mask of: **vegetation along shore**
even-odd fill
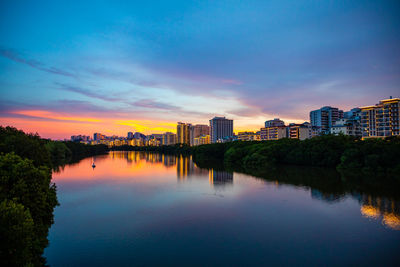
[[[291,165],[321,167],[333,168],[346,175],[358,175],[373,176],[377,178],[391,178],[400,179],[400,137],[391,137],[383,139],[369,139],[363,140],[354,137],[341,135],[337,136],[331,135],[324,135],[305,140],[287,139],[288,138],[270,141],[240,141],[202,145],[193,147],[185,145],[161,146],[124,146],[111,148],[112,150],[139,151],[151,151],[165,153],[192,154],[195,162],[201,164],[223,163],[226,168],[249,173],[254,173],[263,170],[271,170],[280,165]]]
[[[170,146],[130,146],[108,147],[104,145],[88,145],[77,142],[54,141],[40,138],[37,134],[28,134],[11,127],[0,127],[0,262],[1,266],[44,265],[43,250],[48,245],[47,234],[53,220],[53,210],[58,204],[55,184],[51,182],[52,171],[66,164],[78,161],[83,158],[106,153],[110,150],[158,152],[156,153],[191,155],[198,166],[209,168],[223,168],[227,170],[241,172],[268,179],[282,176],[281,181],[295,184],[304,183],[305,178],[298,181],[285,180],[284,172],[293,171],[293,166],[323,167],[321,174],[307,182],[324,188],[324,180],[328,183],[337,180],[325,178],[324,175],[336,170],[345,178],[358,177],[351,183],[351,189],[358,180],[360,185],[372,178],[374,188],[379,188],[379,184],[387,184],[388,180],[394,181],[397,186],[400,181],[400,137],[363,140],[348,136],[325,135],[306,140],[282,139],[274,141],[240,141],[202,145],[193,147],[179,144]],[[299,172],[302,168],[296,168],[295,173]]]
[[[40,266],[45,265],[45,259],[42,255],[45,248],[48,244],[48,231],[53,222],[53,212],[58,203],[56,193],[56,186],[51,182],[52,176],[52,170],[71,162],[76,161],[85,157],[104,153],[108,151],[107,147],[102,145],[96,146],[91,146],[78,143],[53,141],[42,139],[36,134],[28,134],[11,127],[0,127],[0,266]]]

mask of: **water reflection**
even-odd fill
[[[363,217],[377,220],[382,222],[382,224],[386,226],[395,230],[400,230],[400,202],[393,199],[363,195],[359,200],[361,206],[360,210]]]
[[[312,199],[328,203],[335,204],[350,198],[355,199],[360,205],[361,216],[369,219],[378,220],[386,227],[396,230],[400,230],[400,203],[397,190],[388,190],[384,187],[379,190],[380,196],[373,196],[370,190],[375,190],[375,194],[378,189],[365,186],[359,181],[344,181],[337,172],[330,170],[316,168],[284,167],[272,171],[269,170],[264,173],[252,174],[260,181],[266,185],[276,187],[291,185],[309,190]],[[153,176],[155,172],[164,173],[176,170],[176,175],[178,183],[185,183],[191,179],[200,180],[208,179],[210,186],[218,189],[234,185],[234,173],[230,171],[226,171],[221,168],[201,168],[193,161],[191,156],[179,156],[145,152],[111,152],[107,155],[99,156],[92,159],[98,166],[94,171],[102,172],[102,164],[106,165],[108,159],[117,160],[125,160],[131,168],[125,168],[119,166],[111,172],[115,177],[120,172],[124,174],[140,173],[142,176],[146,173],[152,172]],[[140,170],[143,162],[151,164],[151,168],[143,168],[142,173]],[[88,166],[84,171],[80,170],[77,172],[80,174],[93,170]],[[70,170],[70,179],[72,174]],[[390,189],[390,185],[386,186]]]
[[[170,168],[176,168],[177,178],[178,182],[183,182],[190,178],[195,178],[200,179],[208,177],[210,185],[216,186],[233,185],[233,172],[229,172],[227,171],[203,168],[198,167],[193,161],[191,156],[187,156],[179,155],[178,156],[155,153],[145,152],[137,152],[133,151],[125,152],[114,151],[109,153],[112,159],[126,159],[128,163],[133,164],[137,164],[144,160],[147,163],[157,164],[161,164],[165,167]]]
[[[311,189],[311,196],[313,199],[317,199],[323,201],[329,202],[330,203],[334,202],[338,202],[342,200],[344,196],[343,194],[331,193],[326,192],[322,192],[317,189]]]
[[[55,209],[55,222],[49,233],[50,246],[45,251],[50,266],[86,266],[185,265],[189,262],[202,266],[269,265],[277,266],[308,265],[357,265],[387,266],[399,261],[398,247],[400,238],[400,206],[397,187],[384,185],[374,186],[358,181],[347,180],[330,170],[297,167],[293,168],[285,167],[254,174],[228,171],[221,166],[201,166],[188,157],[141,152],[112,152],[107,155],[84,159],[77,164],[69,165],[52,177],[57,185],[57,194],[61,205]],[[96,161],[96,169],[91,168],[92,161]]]
[[[215,186],[219,186],[232,185],[233,183],[233,173],[228,172],[224,171],[214,170],[210,170],[209,174],[209,178],[210,184],[214,185]]]

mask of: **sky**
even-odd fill
[[[96,132],[126,136],[127,131],[149,133],[175,132],[178,121],[207,125],[213,116],[224,116],[234,120],[234,131],[257,130],[269,119],[282,118],[286,123],[309,121],[309,111],[328,105],[347,110],[359,106],[372,105],[383,99],[400,96],[400,1],[283,1],[98,1],[42,1],[0,0],[0,124],[13,126],[28,132],[37,132],[44,138],[62,139],[79,134],[91,135]]]

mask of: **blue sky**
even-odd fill
[[[235,130],[260,128],[265,120],[279,117],[291,123],[308,120],[309,111],[325,105],[335,106],[346,110],[358,106],[374,104],[381,99],[400,95],[400,1],[1,1],[0,6],[0,122],[32,131],[36,130],[43,136],[58,138],[80,133],[89,134],[98,129],[123,135],[128,130],[140,130],[148,133],[172,130],[177,121],[205,123],[215,115],[223,115],[235,119]]]

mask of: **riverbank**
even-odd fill
[[[46,264],[46,260],[42,255],[45,247],[49,244],[47,238],[49,229],[54,222],[53,215],[54,208],[58,205],[56,190],[56,186],[52,181],[52,171],[64,165],[89,156],[107,153],[108,149],[106,146],[92,146],[78,143],[53,141],[40,138],[37,134],[27,134],[12,127],[0,127],[0,266],[42,266]]]
[[[92,158],[86,158],[76,164],[68,165],[53,177],[58,186],[58,195],[62,203],[55,211],[55,224],[51,227],[49,237],[50,245],[44,252],[51,266],[111,265],[128,265],[133,262],[137,265],[184,264],[198,259],[199,248],[204,255],[213,255],[202,259],[202,265],[227,265],[227,260],[219,255],[232,255],[228,261],[233,265],[238,263],[259,265],[280,254],[283,261],[274,261],[278,265],[284,265],[288,255],[293,259],[303,255],[302,263],[310,265],[309,254],[316,250],[324,257],[319,261],[313,261],[316,265],[334,261],[335,255],[341,255],[341,264],[349,261],[370,262],[377,257],[388,260],[395,256],[400,233],[398,229],[400,198],[392,196],[391,192],[373,190],[369,193],[357,184],[353,187],[340,179],[336,173],[326,168],[301,167],[277,169],[276,173],[271,173],[268,179],[212,168],[203,169],[193,162],[190,156],[144,152],[116,151],[95,158],[97,166],[94,170],[90,167]],[[161,254],[152,260],[155,245]],[[369,258],[365,260],[365,251],[369,252]],[[366,218],[369,213],[376,217]],[[242,253],[237,255],[238,246]],[[392,187],[393,192],[399,187]],[[64,253],[67,247],[69,254]]]
[[[225,166],[238,170],[238,169],[248,173],[266,170],[271,170],[281,165],[301,166],[324,167],[334,169],[347,176],[358,176],[362,175],[373,176],[380,179],[387,178],[392,178],[400,180],[400,137],[395,137],[384,139],[377,139],[361,140],[348,136],[336,136],[328,135],[305,140],[282,139],[274,141],[254,142],[237,142],[221,144],[214,144],[202,146],[194,148],[194,160],[198,162],[206,162],[214,159],[209,155],[215,155],[216,159],[222,159]]]
[[[387,178],[392,178],[400,180],[400,137],[392,137],[384,139],[374,139],[362,140],[349,136],[339,136],[327,135],[304,140],[284,139],[269,141],[232,142],[203,145],[192,147],[182,145],[145,147],[125,146],[111,148],[111,150],[122,151],[149,151],[170,154],[192,154],[195,162],[201,164],[219,164],[223,163],[225,167],[248,173],[270,170],[280,165],[322,167],[335,169],[347,176],[373,176],[380,179]]]

